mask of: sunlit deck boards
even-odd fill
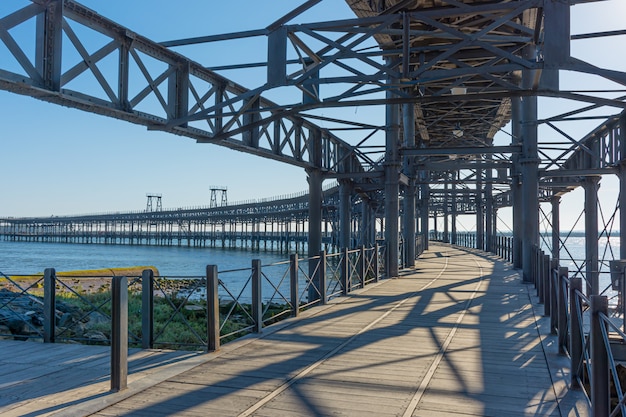
[[[129,392],[103,395],[90,409],[96,416],[149,416],[166,415],[189,416],[365,416],[436,416],[455,415],[478,416],[542,416],[585,415],[582,394],[566,391],[568,375],[561,367],[566,361],[556,355],[554,345],[532,307],[532,289],[520,283],[517,273],[501,262],[443,245],[432,245],[414,270],[399,279],[385,281],[337,303],[310,311],[302,318],[265,331],[261,338],[253,337],[226,345],[220,352],[203,356],[199,365],[149,386],[145,384],[138,390],[130,380]],[[75,404],[81,404],[81,398],[72,398]]]

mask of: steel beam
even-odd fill
[[[403,226],[405,266],[413,267],[416,256],[416,221],[415,217],[416,207],[415,201],[416,195],[414,176],[413,157],[403,155],[403,172],[409,179],[409,183],[404,187],[403,212]],[[403,112],[403,129],[404,145],[407,147],[415,146],[415,113],[413,104],[404,104],[402,108]]]
[[[385,159],[384,165],[385,171],[385,238],[387,249],[387,277],[397,277],[399,272],[399,199],[400,185],[399,180],[400,164],[400,160],[398,148],[399,140],[400,115],[399,106],[395,104],[388,104],[386,107],[386,125],[385,134],[386,138]],[[393,98],[393,93],[389,92],[387,94],[389,98]],[[392,84],[396,81],[389,78],[388,83]]]
[[[553,260],[558,264],[560,257],[560,197],[555,195],[551,200],[551,212],[552,228],[551,232],[552,244],[552,251],[551,255]]]

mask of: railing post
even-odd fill
[[[546,304],[550,303],[550,326],[552,334],[557,335],[559,307],[558,302],[559,294],[560,270],[555,269],[554,274],[550,283],[549,299],[546,300]],[[547,264],[550,268],[550,261],[548,256]]]
[[[546,271],[544,260],[544,252],[540,251],[538,255],[537,261],[539,266],[539,272],[536,287],[537,291],[537,295],[540,303],[544,303],[544,315],[550,315],[550,309],[548,306],[548,310],[546,313],[545,306],[545,301],[549,298],[546,298],[546,292],[550,288],[551,272],[549,268]]]
[[[298,271],[299,267],[298,262],[298,254],[290,254],[290,290],[292,309],[292,316],[294,317],[298,316],[299,312],[299,299],[298,276]]]
[[[347,247],[345,247],[342,252],[343,252],[341,267],[341,277],[342,295],[347,295],[350,290],[350,282],[351,284],[350,273],[349,252]]]
[[[566,351],[567,335],[568,331],[567,326],[567,292],[566,279],[568,275],[568,267],[558,267],[558,278],[556,283],[558,290],[558,340],[559,344],[558,348],[559,354],[565,355]]]
[[[261,332],[263,325],[263,317],[262,295],[261,291],[262,283],[261,260],[257,259],[253,259],[252,262],[252,317],[255,323],[253,331],[257,333]]]
[[[56,290],[55,286],[56,282],[56,274],[54,268],[47,268],[44,272],[44,289],[43,312],[44,317],[43,330],[43,335],[44,343],[55,343],[56,312]]]
[[[328,299],[327,292],[326,287],[327,289],[326,276],[327,269],[326,250],[321,250],[320,253],[320,264],[318,270],[318,275],[319,279],[318,279],[320,295],[320,303],[323,305],[327,304]]]
[[[128,282],[126,277],[114,276],[112,279],[112,301],[111,318],[112,322],[111,337],[111,390],[116,392],[127,388],[128,362],[127,356],[128,352]]]
[[[552,312],[551,295],[553,284],[555,270],[548,266],[548,274],[544,281],[543,287],[540,292],[540,302],[544,304],[544,316],[550,316]],[[548,259],[549,262],[549,256]]]
[[[583,338],[581,332],[582,305],[578,300],[577,292],[582,293],[582,278],[574,277],[570,281],[570,300],[569,298],[571,327],[570,330],[570,346],[569,346],[571,361],[571,386],[574,390],[580,388],[580,380],[583,376],[582,372],[582,368],[578,367],[582,365],[583,349]]]
[[[207,316],[207,351],[212,352],[216,351],[220,349],[220,320],[219,305],[218,290],[219,284],[218,273],[218,269],[217,265],[206,265],[206,272]]]
[[[154,271],[147,269],[142,272],[142,349],[151,349],[153,346],[154,312],[154,306],[153,302],[154,292],[154,284],[153,280],[154,276]]]
[[[374,247],[373,261],[375,277],[375,282],[379,282],[379,246],[377,242]]]
[[[592,415],[595,417],[604,417],[609,415],[610,405],[609,376],[609,370],[608,353],[605,346],[603,334],[606,330],[606,326],[600,316],[600,314],[608,315],[608,298],[605,296],[595,295],[591,295],[590,299],[591,307],[590,339],[591,357],[591,395]]]
[[[366,272],[365,251],[365,246],[361,245],[359,249],[359,262],[358,264],[359,276],[361,284],[361,288],[365,288],[366,276]]]

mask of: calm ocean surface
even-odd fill
[[[261,259],[263,265],[289,259],[288,254],[260,250],[256,251],[237,249],[205,248],[115,245],[46,243],[28,242],[10,242],[0,240],[0,272],[9,275],[23,275],[41,273],[47,268],[54,268],[58,271],[83,270],[135,266],[153,266],[157,268],[161,276],[204,276],[206,265],[215,264],[220,271],[241,268],[249,268],[253,259]]]

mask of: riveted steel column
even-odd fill
[[[416,256],[416,236],[415,201],[416,197],[414,177],[414,168],[412,162],[412,157],[404,156],[403,161],[403,172],[409,179],[409,184],[405,186],[405,190],[403,204],[403,231],[404,239],[405,261],[407,267],[413,267]],[[406,147],[415,147],[415,125],[414,104],[403,104],[403,123],[404,143]]]
[[[127,358],[128,352],[128,282],[127,277],[114,276],[112,280],[111,291],[111,374],[111,390],[116,392],[127,388],[128,362]]]
[[[551,255],[553,260],[558,264],[560,257],[560,197],[555,195],[551,197],[552,237],[552,251]]]
[[[420,211],[421,229],[421,233],[423,237],[424,246],[424,250],[428,250],[429,246],[429,202],[430,196],[429,185],[425,182],[428,178],[428,174],[424,172],[422,178],[424,182],[421,186],[420,195]]]
[[[458,175],[458,171],[452,171],[452,182],[451,205],[451,238],[450,240],[451,244],[456,245],[457,243],[457,226],[456,222],[457,218],[457,203],[456,182]]]
[[[400,162],[398,146],[399,144],[399,105],[395,104],[386,104],[386,147],[384,167],[385,169],[385,238],[387,249],[387,277],[397,277],[399,269],[399,180]],[[387,91],[387,98],[395,98],[394,94]],[[395,80],[389,79],[389,83],[393,83]]]
[[[538,153],[537,106],[537,96],[527,96],[522,98],[522,155],[520,160],[522,171],[522,197],[523,214],[522,225],[524,232],[522,247],[522,256],[523,282],[533,282],[532,267],[533,245],[539,245],[539,207],[538,168],[539,164]],[[525,70],[522,75],[522,88],[529,90],[534,88],[535,78],[535,71]],[[530,60],[535,60],[535,47],[528,46],[525,52],[525,59]]]
[[[339,248],[351,248],[351,243],[351,185],[349,180],[339,180]]]
[[[63,10],[63,0],[52,0],[47,2],[45,12],[37,16],[36,23],[35,64],[37,71],[42,77],[45,88],[54,91],[60,91],[61,87],[62,62]]]
[[[590,336],[591,356],[591,394],[592,416],[597,417],[606,416],[610,415],[609,364],[608,354],[604,343],[603,332],[608,331],[600,315],[608,315],[608,301],[607,297],[593,294],[590,298],[591,304]]]
[[[597,194],[599,187],[599,177],[591,177],[584,180],[583,187],[585,194],[585,250],[587,295],[596,295],[600,294],[599,283],[599,276],[598,272],[599,268],[598,253],[598,199]]]
[[[444,185],[443,208],[443,243],[450,243],[449,234],[449,212],[448,208],[449,202],[449,196],[448,191],[449,183],[448,185],[449,179],[449,173],[446,173],[446,177]]]
[[[620,210],[619,217],[621,229],[626,231],[626,112],[623,112],[620,117],[620,149],[619,147],[621,159],[619,165],[619,185],[620,189],[619,196],[619,204]],[[620,233],[620,259],[626,259],[626,232],[624,233]]]
[[[309,262],[309,269],[310,277],[316,276],[317,260],[314,258],[318,257],[322,246],[322,184],[323,180],[321,170],[316,168],[307,169],[309,188],[309,211],[308,234],[308,257],[313,258]],[[309,150],[311,154],[312,162],[317,166],[321,166],[322,151],[321,150],[321,132],[315,131],[309,141]],[[309,294],[309,302],[319,299],[319,294],[311,287]],[[318,286],[319,282],[314,283]]]
[[[482,179],[483,175],[483,171],[479,169],[480,170],[476,170],[476,177],[477,181],[476,190],[476,248],[482,250],[484,249],[484,241],[485,225],[484,220],[483,197],[483,183]]]
[[[520,155],[516,153],[512,155],[512,163],[510,175],[511,179],[512,213],[513,230],[512,247],[512,262],[515,268],[519,269],[522,268],[522,244],[524,235],[524,231],[522,221],[522,212],[523,208],[522,203]],[[513,144],[521,144],[521,139],[522,135],[521,128],[521,97],[511,97],[511,103],[512,119],[511,123],[512,137]]]
[[[494,248],[493,242],[494,234],[494,222],[495,216],[492,191],[493,187],[492,169],[487,169],[485,172],[485,182],[486,180],[485,189],[485,234],[486,238],[485,245],[485,250],[488,252],[493,252]],[[488,159],[492,159],[492,155],[488,155]]]

